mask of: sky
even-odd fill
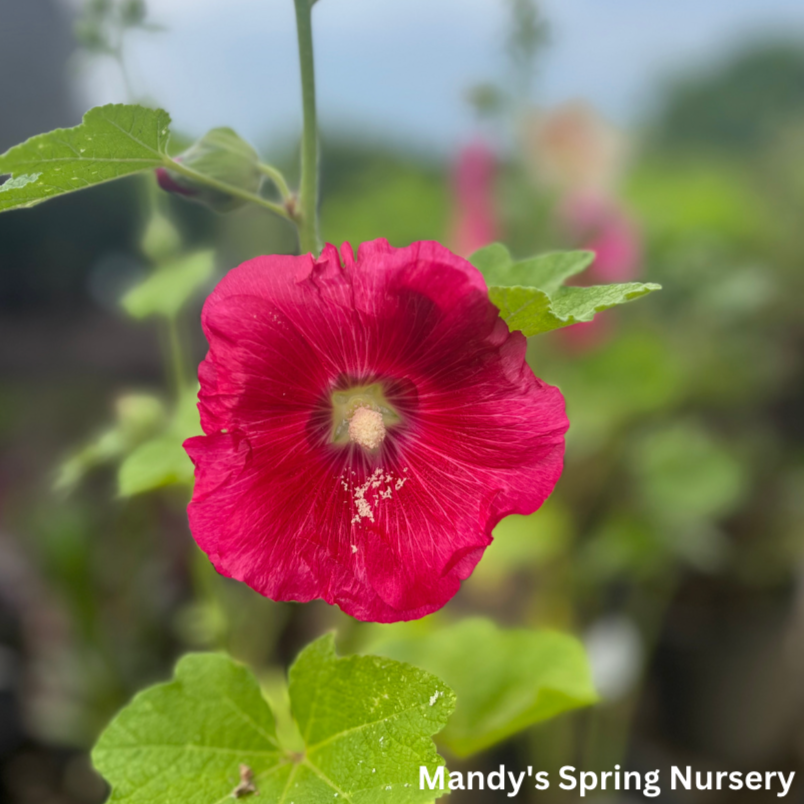
[[[319,0],[313,12],[319,106],[323,129],[356,132],[367,138],[380,137],[405,145],[446,151],[471,136],[475,123],[463,96],[469,86],[505,76],[504,40],[509,15],[507,0]],[[550,46],[542,58],[534,89],[534,102],[546,106],[582,96],[620,124],[638,123],[650,108],[656,87],[673,76],[717,62],[742,42],[763,36],[796,35],[804,42],[804,3],[798,0],[544,0],[541,4],[550,27]],[[292,136],[300,127],[299,81],[292,0],[150,0],[151,18],[168,29],[163,34],[135,34],[129,44],[129,60],[135,90],[171,111],[175,127],[195,136],[215,125],[231,125],[246,138],[263,145]],[[122,83],[109,61],[82,69],[82,100],[86,105],[124,100]]]

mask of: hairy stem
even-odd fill
[[[292,195],[288,186],[281,172],[272,166],[264,163],[260,163],[257,168],[267,177],[271,180],[278,190],[283,200],[287,201]]]
[[[318,210],[318,138],[315,93],[314,65],[311,16],[312,0],[294,0],[296,15],[301,76],[303,111],[303,130],[301,154],[301,180],[299,206],[299,238],[302,253],[311,253],[316,256],[320,253],[317,216]]]

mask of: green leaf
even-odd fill
[[[115,405],[116,413],[116,421],[114,425],[80,448],[59,465],[53,490],[71,493],[88,472],[97,466],[115,460],[129,452],[144,440],[165,426],[166,418],[164,407],[160,399],[148,394],[125,394],[118,398]]]
[[[534,567],[543,566],[568,549],[572,538],[574,520],[572,514],[554,495],[535,513],[527,516],[513,515],[504,518],[493,530],[493,540],[472,575],[471,583],[494,587],[501,584],[510,583],[511,573]]]
[[[150,440],[136,448],[121,464],[118,473],[118,492],[121,496],[126,497],[174,484],[192,485],[193,471],[192,463],[183,449],[181,440],[166,436]]]
[[[140,246],[144,254],[151,260],[156,263],[164,261],[176,255],[181,248],[182,242],[181,235],[169,219],[154,209],[140,241]]]
[[[114,787],[109,802],[127,802],[131,804],[154,804],[158,802],[181,802],[189,804],[224,801],[239,781],[239,764],[247,764],[254,773],[256,783],[261,792],[287,780],[292,764],[277,743],[273,716],[252,674],[244,667],[220,654],[190,654],[179,660],[173,681],[150,688],[139,694],[112,722],[102,735],[92,753],[93,764]]]
[[[290,671],[290,693],[292,712],[306,744],[306,762],[298,767],[295,782],[309,787],[309,793],[300,793],[301,802],[331,801],[335,790],[354,803],[387,802],[426,802],[432,800],[432,792],[418,790],[419,766],[426,766],[431,774],[443,761],[437,754],[430,736],[441,730],[455,707],[455,695],[441,680],[417,668],[376,656],[355,656],[336,658],[333,636],[327,635],[305,649]],[[314,791],[322,793],[320,799],[313,795]]]
[[[333,635],[327,635],[305,648],[289,672],[291,710],[305,742],[301,753],[280,745],[271,710],[250,671],[222,655],[193,653],[179,661],[174,681],[143,691],[107,728],[92,754],[94,764],[113,786],[110,802],[133,804],[180,802],[188,804],[221,804],[231,796],[240,779],[241,763],[252,770],[257,800],[287,804],[328,804],[339,799],[347,804],[412,803],[432,801],[432,790],[419,791],[419,767],[425,765],[431,775],[443,761],[437,754],[430,736],[442,728],[454,706],[454,694],[439,680],[421,670],[377,656],[336,657]]]
[[[127,456],[118,469],[118,495],[127,497],[175,484],[191,486],[193,482],[193,466],[182,445],[186,439],[202,432],[196,403],[197,389],[194,385],[183,392],[166,429],[158,436],[141,444]]]
[[[594,252],[585,251],[553,252],[540,255],[515,263],[506,247],[499,243],[494,243],[475,252],[470,258],[470,262],[479,269],[490,286],[526,286],[538,288],[548,294],[552,294],[569,278],[584,271],[594,261]]]
[[[0,211],[23,207],[30,207],[55,196],[79,190],[164,164],[169,133],[170,116],[165,112],[134,105],[111,104],[88,111],[79,126],[38,135],[0,155],[0,175],[11,174],[12,178],[0,186]]]
[[[467,756],[490,746],[536,723],[544,721],[566,711],[591,704],[597,700],[584,650],[579,641],[568,635],[550,631],[502,630],[489,620],[473,618],[423,636],[372,646],[375,651],[422,667],[442,678],[456,691],[457,710],[438,740],[458,756]]]
[[[94,468],[117,458],[126,451],[128,445],[119,428],[115,426],[109,429],[70,455],[57,466],[56,477],[53,483],[53,490],[67,494],[72,493],[90,471]]]
[[[562,285],[565,280],[581,272],[592,262],[594,254],[582,251],[549,253],[515,263],[506,248],[500,244],[493,244],[472,255],[470,260],[483,274],[489,287],[490,298],[512,330],[521,330],[527,337],[577,323],[591,321],[597,313],[643,296],[662,287],[652,283],[627,283],[584,287]]]
[[[512,330],[520,330],[528,337],[574,324],[593,320],[595,314],[645,295],[662,287],[656,284],[627,283],[601,286],[581,287],[561,287],[552,298],[538,288],[520,287],[489,287],[490,300],[500,309],[501,316]]]
[[[126,294],[121,303],[126,312],[134,318],[141,319],[154,315],[159,315],[173,319],[193,294],[207,283],[214,271],[214,251],[199,251],[163,264],[141,283]]]
[[[744,499],[750,482],[746,465],[701,425],[693,421],[678,421],[643,435],[636,441],[632,457],[634,483],[649,509],[659,518],[689,528],[692,523],[703,520],[714,520],[729,515]]]

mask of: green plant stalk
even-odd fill
[[[168,341],[170,356],[170,367],[173,380],[175,387],[177,401],[188,385],[188,381],[185,369],[185,359],[176,318],[170,318],[168,321]]]
[[[124,91],[129,103],[135,103],[133,90],[127,66],[124,59],[123,52],[123,44],[121,35],[121,40],[114,52],[113,57],[118,65],[121,76],[124,86]]]
[[[302,90],[303,116],[303,129],[301,155],[301,179],[298,222],[301,253],[311,253],[316,257],[320,252],[317,215],[318,211],[318,142],[311,13],[313,4],[311,0],[294,0],[296,15]]]

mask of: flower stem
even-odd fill
[[[291,198],[292,194],[281,172],[272,166],[264,163],[259,163],[257,167],[264,175],[270,179],[279,191],[284,202]]]
[[[311,13],[313,0],[294,0],[295,5],[301,74],[303,113],[303,130],[301,154],[301,169],[299,238],[302,253],[311,253],[316,256],[320,253],[317,216],[318,210],[318,143]]]
[[[172,378],[176,388],[177,400],[188,386],[188,382],[185,371],[185,359],[177,322],[175,317],[171,317],[168,322],[168,337]]]

